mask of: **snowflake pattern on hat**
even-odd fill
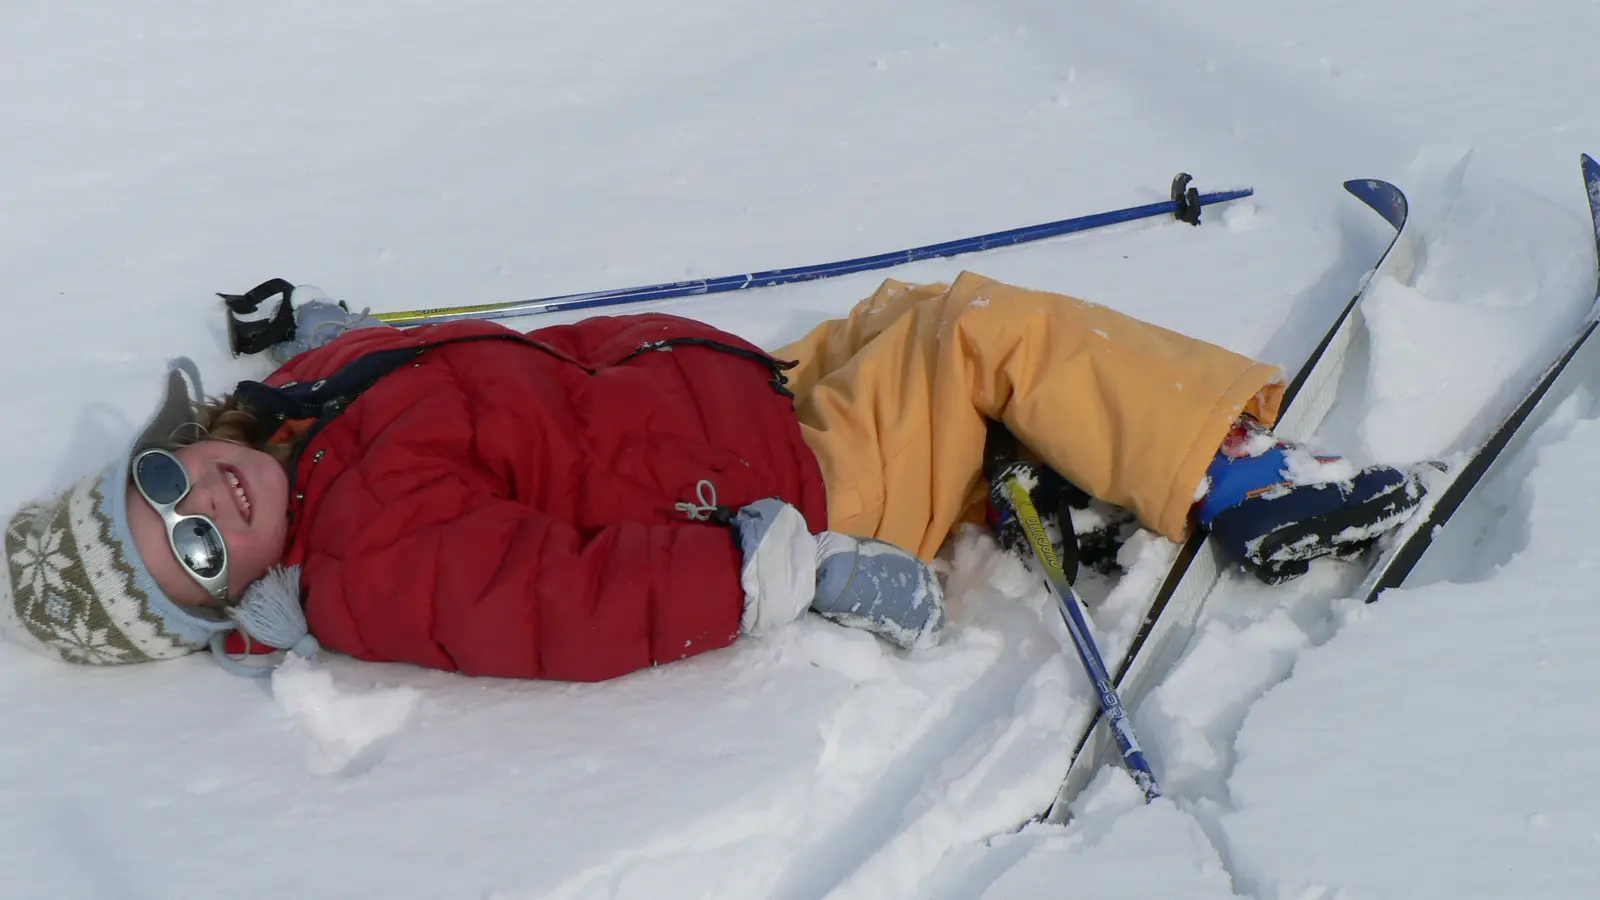
[[[197,648],[166,630],[162,616],[151,611],[148,594],[139,587],[122,542],[116,538],[104,501],[100,475],[85,479],[53,500],[26,505],[12,517],[5,530],[3,548],[10,581],[10,598],[0,592],[21,630],[47,652],[66,661],[97,665],[136,663],[185,655]]]
[[[22,645],[63,661],[100,665],[134,663],[178,657],[205,648],[212,638],[234,627],[222,611],[182,607],[163,594],[133,542],[126,505],[131,459],[142,448],[170,445],[177,436],[197,425],[196,411],[204,398],[198,370],[190,359],[170,361],[162,401],[129,446],[97,475],[89,476],[53,498],[24,506],[6,522],[0,548],[0,634]]]

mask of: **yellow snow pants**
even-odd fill
[[[1014,287],[964,271],[951,285],[914,286],[889,279],[844,319],[828,321],[773,354],[799,363],[789,374],[804,437],[819,460],[827,490],[830,529],[889,541],[929,560],[985,490],[981,471],[988,418],[999,420],[1045,462],[1094,497],[1132,510],[1144,525],[1176,541],[1186,537],[1198,486],[1226,434],[1242,411],[1272,424],[1284,391],[1277,368],[1074,297]]]

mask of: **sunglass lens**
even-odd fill
[[[189,480],[183,467],[174,457],[161,453],[147,453],[137,460],[133,474],[136,484],[151,501],[160,504],[177,503],[189,486]]]
[[[185,519],[175,526],[172,533],[173,542],[181,561],[196,574],[204,578],[214,577],[223,570],[226,555],[221,535],[213,524],[203,519]]]

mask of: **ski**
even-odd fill
[[[1339,314],[1286,389],[1274,432],[1287,440],[1304,442],[1311,438],[1333,406],[1351,343],[1360,330],[1359,306],[1369,287],[1385,275],[1408,283],[1417,267],[1420,247],[1405,227],[1409,209],[1405,194],[1395,185],[1376,179],[1347,180],[1344,189],[1378,214],[1395,232],[1381,258]],[[1127,709],[1135,708],[1176,664],[1192,636],[1202,606],[1228,565],[1203,531],[1197,530],[1181,547],[1160,587],[1153,593],[1147,611],[1111,682]],[[1070,805],[1100,767],[1116,757],[1117,751],[1098,711],[1089,721],[1075,747],[1067,774],[1044,820],[1064,823],[1070,816]]]
[[[1396,534],[1391,536],[1357,594],[1368,603],[1377,601],[1384,590],[1402,585],[1473,490],[1494,471],[1498,462],[1516,455],[1505,451],[1515,442],[1519,447],[1534,429],[1523,427],[1539,419],[1535,413],[1547,397],[1565,397],[1566,391],[1552,390],[1585,346],[1600,323],[1600,284],[1594,304],[1566,346],[1555,356],[1519,401],[1502,417],[1486,440],[1454,461],[1440,475],[1432,479],[1425,506]],[[1594,228],[1597,259],[1600,262],[1600,163],[1585,153],[1580,160]]]

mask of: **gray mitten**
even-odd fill
[[[907,650],[933,645],[945,622],[944,600],[941,586],[932,570],[915,555],[882,541],[857,538],[834,532],[811,535],[801,514],[791,504],[769,497],[743,507],[730,518],[742,552],[741,583],[746,596],[741,628],[744,633],[761,634],[790,623],[808,608],[838,624],[866,630]]]
[[[831,531],[817,535],[817,583],[811,609],[838,624],[864,629],[905,649],[919,649],[934,644],[946,621],[942,589],[932,569],[914,554],[883,541],[854,537]]]
[[[291,339],[275,344],[268,349],[268,355],[277,365],[282,365],[300,353],[326,345],[347,331],[365,328],[385,326],[383,322],[363,312],[351,314],[342,302],[336,302],[319,289],[310,285],[300,285],[295,288],[287,300],[294,308],[295,332]]]

